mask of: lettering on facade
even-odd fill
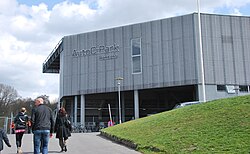
[[[89,49],[76,50],[76,49],[73,50],[72,55],[74,57],[83,57],[96,55],[100,55],[99,58],[99,60],[105,60],[114,59],[118,58],[117,53],[118,51],[119,53],[119,45],[115,44],[114,45],[108,46],[101,45],[101,46],[92,47]],[[103,55],[104,54],[106,55]]]

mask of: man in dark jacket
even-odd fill
[[[1,152],[3,149],[3,139],[4,141],[8,147],[11,147],[11,145],[5,131],[2,129],[0,129],[0,154],[1,154]]]
[[[43,98],[37,98],[35,101],[35,108],[33,108],[31,116],[32,128],[33,134],[34,150],[34,154],[39,154],[40,152],[40,144],[42,140],[43,145],[41,149],[42,149],[42,154],[47,154],[48,152],[48,145],[50,136],[52,136],[54,123],[53,119],[52,110],[47,106],[43,104]]]

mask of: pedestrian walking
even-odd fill
[[[65,151],[66,153],[67,149],[67,142],[68,138],[72,135],[71,134],[72,129],[71,124],[68,118],[68,115],[65,109],[65,108],[61,107],[57,116],[55,126],[56,138],[60,139],[59,140],[59,145],[61,148],[61,152]]]
[[[49,138],[52,137],[54,121],[53,120],[52,110],[47,106],[42,102],[44,102],[43,98],[40,98],[40,97],[35,100],[35,106],[32,111],[31,118],[33,136],[34,150],[34,154],[39,154],[40,152],[40,146],[41,140],[43,144],[41,148],[42,150],[41,149],[42,154],[48,154],[48,148]]]
[[[7,136],[6,132],[2,129],[0,129],[0,154],[1,154],[1,152],[3,149],[3,139],[5,143],[8,147],[11,147],[11,145]]]
[[[17,148],[17,153],[20,154],[22,153],[21,146],[22,146],[22,142],[23,134],[25,133],[28,120],[28,117],[26,113],[26,108],[22,107],[20,110],[20,112],[16,115],[14,119],[15,127],[16,144]]]

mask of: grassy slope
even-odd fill
[[[147,117],[131,121],[118,125],[101,130],[108,134],[113,135],[121,139],[129,140],[137,145],[137,150],[146,153],[225,153],[250,153],[250,95],[246,96],[218,100],[202,104],[190,106],[165,112]]]

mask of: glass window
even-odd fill
[[[224,85],[217,85],[217,91],[226,91],[226,86]]]
[[[138,56],[134,57],[132,57],[133,63],[133,73],[137,73],[141,72],[141,68],[140,65],[141,67],[140,62],[140,57]]]
[[[141,47],[140,38],[135,38],[137,39],[132,39],[132,54],[133,56],[138,55],[142,54],[139,52],[141,52],[140,49]]]
[[[136,39],[132,39],[131,42],[132,61],[132,65],[133,73],[141,73],[142,71],[141,53],[141,38],[134,38]]]
[[[244,85],[240,85],[239,87],[239,91],[242,92],[248,92],[248,86]]]

